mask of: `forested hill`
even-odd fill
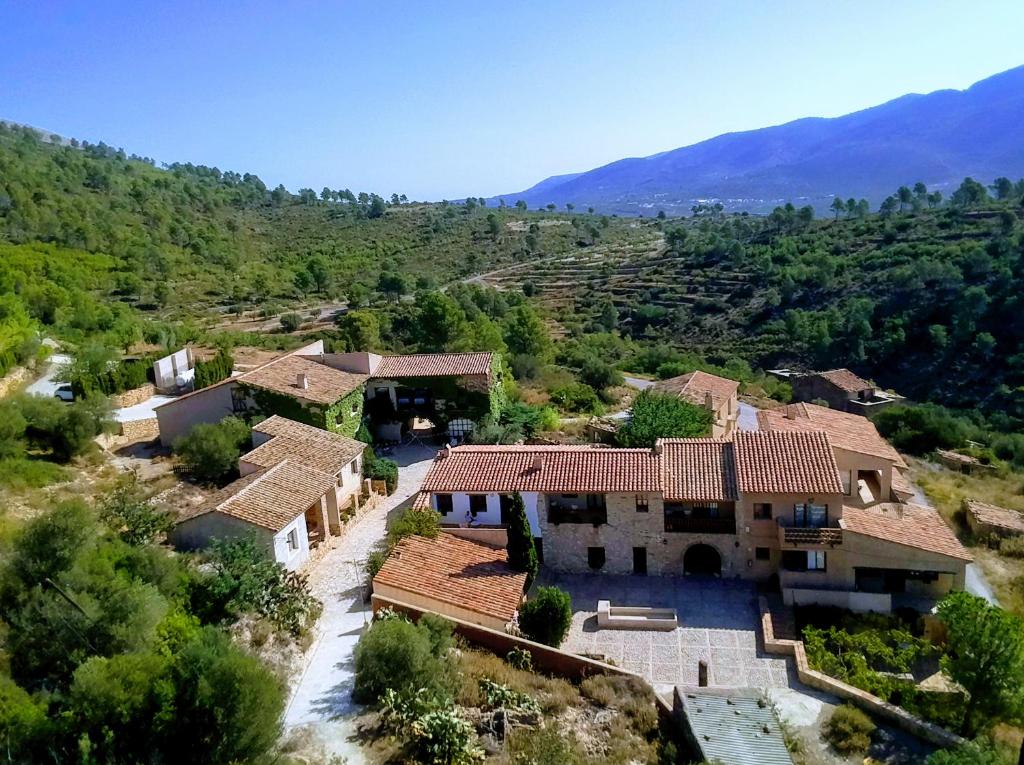
[[[1024,66],[979,81],[966,90],[942,90],[924,95],[910,94],[875,107],[834,118],[805,118],[781,125],[721,135],[699,143],[646,157],[623,159],[586,172],[550,178],[523,192],[503,196],[510,202],[521,198],[532,207],[573,202],[580,209],[591,205],[601,211],[636,215],[664,209],[671,214],[688,213],[695,201],[721,200],[729,209],[768,213],[778,200],[800,200],[824,211],[835,193],[864,197],[877,205],[893,188],[919,180],[949,193],[962,178],[970,176],[988,183],[999,175],[1024,175],[1024,143],[1020,139],[1020,126],[1024,117]]]

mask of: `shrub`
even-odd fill
[[[303,320],[300,314],[293,312],[282,314],[279,320],[282,328],[286,332],[295,332],[302,326]]]
[[[556,647],[562,643],[571,625],[572,613],[571,600],[569,594],[555,587],[541,587],[535,596],[522,605],[519,610],[519,626],[525,636],[537,642]]]
[[[311,595],[305,577],[295,572],[289,571],[269,557],[264,548],[253,539],[236,540],[214,540],[210,554],[215,575],[204,584],[208,600],[229,613],[253,612],[268,619],[280,628],[298,636],[308,623],[319,615],[321,603]]]
[[[596,392],[590,387],[581,383],[570,383],[552,390],[550,394],[553,402],[566,411],[577,413],[588,413],[597,414],[602,411],[601,404]]]
[[[100,507],[100,518],[115,531],[128,543],[134,545],[148,545],[170,529],[171,521],[168,514],[157,510],[152,503],[143,497],[136,473],[132,472],[119,480],[117,486],[102,501]]]
[[[484,695],[486,707],[493,709],[500,708],[540,713],[540,708],[536,700],[530,695],[511,689],[506,685],[494,682],[486,677],[479,680],[481,689]]]
[[[864,712],[848,704],[836,707],[824,728],[824,735],[827,741],[839,752],[843,754],[862,753],[869,748],[871,741],[871,736],[876,726]]]
[[[390,619],[374,623],[357,644],[354,652],[355,676],[353,698],[357,703],[374,704],[379,702],[386,691],[390,689],[401,695],[410,695],[422,689],[431,694],[449,695],[452,684],[452,674],[450,665],[435,652],[436,640],[428,628],[399,619]]]
[[[935,751],[927,759],[927,765],[1011,765],[1010,759],[1002,754],[990,740],[982,738],[971,741],[966,741],[954,747]]]
[[[475,745],[476,737],[473,726],[459,715],[455,709],[440,709],[426,713],[416,719],[411,726],[414,753],[418,761],[432,765],[465,765],[483,760],[484,752]]]
[[[67,479],[67,469],[53,463],[37,459],[17,458],[0,459],[0,485],[12,490],[18,491],[30,488],[39,488]]]
[[[953,448],[961,445],[970,434],[970,426],[963,420],[942,407],[930,404],[923,404],[915,406],[893,406],[879,412],[873,420],[880,433],[891,441],[897,449],[918,455],[925,454],[939,448]]]
[[[188,434],[174,442],[173,449],[183,464],[188,467],[197,478],[204,481],[219,482],[236,473],[238,460],[242,452],[251,442],[251,428],[240,418],[230,416],[215,424],[202,423],[194,426]]]
[[[226,349],[220,349],[213,359],[209,361],[197,361],[195,365],[194,378],[194,389],[198,390],[214,384],[231,376],[234,366],[234,359]]]
[[[703,436],[710,434],[714,416],[709,410],[680,399],[675,396],[645,391],[638,395],[634,401],[630,421],[618,431],[617,440],[622,447],[653,447],[658,438]]]
[[[389,495],[396,490],[398,481],[398,465],[392,460],[384,458],[375,458],[369,465],[364,468],[367,474],[371,479],[385,481],[387,492]]]
[[[560,726],[548,725],[538,729],[516,728],[509,734],[508,749],[513,765],[580,765],[592,761],[585,752],[571,729],[563,732]]]
[[[519,492],[513,492],[512,497],[512,505],[509,515],[507,533],[507,547],[508,563],[515,571],[526,572],[527,576],[524,588],[529,589],[538,571],[538,561],[532,532],[526,515],[524,502]]]
[[[506,654],[505,660],[510,666],[516,669],[529,672],[533,670],[532,661],[532,655],[528,650],[519,647],[515,647]]]

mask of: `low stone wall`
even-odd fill
[[[147,400],[156,394],[156,387],[152,384],[148,383],[141,387],[110,396],[111,403],[114,408],[123,408],[137,405]]]
[[[804,643],[799,640],[776,639],[771,615],[766,597],[760,596],[759,603],[762,633],[765,653],[793,656],[798,676],[804,684],[846,700],[870,714],[875,715],[924,740],[943,747],[955,746],[964,740],[959,736],[913,715],[899,707],[884,701],[878,697],[811,668],[807,661]]]
[[[128,442],[156,439],[159,435],[159,424],[156,416],[151,418],[121,422],[119,424],[119,435],[123,436]]]

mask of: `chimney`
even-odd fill
[[[450,454],[450,445],[446,444],[438,453],[438,457],[441,459],[447,458]]]
[[[710,391],[706,391],[704,398],[704,404],[707,409],[711,411],[715,410],[713,397]]]
[[[786,406],[785,411],[785,419],[796,420],[796,409],[792,406]]]
[[[537,454],[533,457],[531,469],[535,471],[539,471],[543,469],[544,462],[543,455]]]
[[[663,452],[663,444],[661,439],[657,439],[654,445],[653,449],[653,453],[660,456]]]
[[[308,376],[304,373],[297,374],[296,383],[297,387],[301,389],[308,389]]]

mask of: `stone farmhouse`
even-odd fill
[[[676,396],[693,404],[707,408],[714,416],[711,435],[715,437],[729,436],[736,430],[739,413],[738,398],[739,383],[735,381],[698,370],[684,375],[659,381],[652,388],[655,392]]]
[[[496,355],[489,353],[464,353],[385,356],[369,353],[326,354],[321,340],[274,359],[258,367],[177,398],[156,408],[162,445],[169,446],[198,423],[214,423],[232,414],[275,414],[353,438],[366,414],[375,430],[390,429],[391,440],[398,440],[414,420],[426,420],[439,430],[446,431],[452,423],[466,431],[485,414],[496,409],[500,401],[500,371]]]
[[[865,416],[869,416],[901,399],[900,396],[878,389],[874,384],[861,378],[848,369],[843,368],[819,372],[795,373],[788,370],[774,370],[778,374],[789,382],[793,390],[794,401],[807,402],[824,401],[832,409]]]
[[[438,510],[445,525],[486,527],[505,525],[513,492],[521,495],[543,563],[553,569],[571,572],[599,571],[616,574],[707,575],[768,581],[777,579],[787,603],[818,603],[859,610],[887,611],[896,606],[928,604],[951,590],[962,589],[969,555],[933,509],[901,503],[891,487],[899,455],[878,456],[882,446],[851,443],[852,433],[833,433],[820,427],[735,433],[729,438],[662,439],[651,449],[624,449],[590,445],[568,446],[466,446],[442,449],[426,478],[415,506]]]
[[[274,415],[253,428],[254,448],[239,459],[240,478],[217,492],[201,505],[181,515],[168,537],[175,546],[184,549],[195,549],[207,546],[212,540],[253,537],[267,546],[275,560],[291,570],[300,568],[308,559],[311,551],[328,537],[340,533],[344,516],[358,512],[361,482],[363,443],[340,435]]]

